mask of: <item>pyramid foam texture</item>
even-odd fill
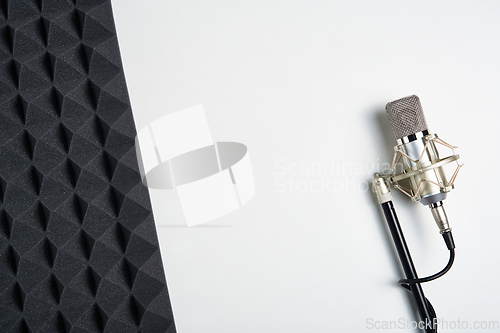
[[[119,52],[110,0],[0,0],[0,332],[45,332],[49,333],[80,332],[176,332],[148,192],[141,182],[134,146],[136,133]]]

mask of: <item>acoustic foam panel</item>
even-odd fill
[[[148,192],[141,182],[134,148],[135,128],[122,67],[111,8],[110,0],[0,0],[0,332],[176,332],[173,319]]]

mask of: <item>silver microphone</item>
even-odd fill
[[[457,168],[451,178],[447,178],[443,165],[459,160],[459,155],[455,154],[454,147],[445,142],[435,134],[429,134],[427,124],[419,98],[413,95],[390,102],[386,105],[387,114],[397,142],[390,175],[386,178],[389,183],[407,195],[414,201],[429,206],[441,233],[444,233],[451,230],[442,202],[446,199],[447,195],[454,187],[454,182],[461,166],[457,162]],[[441,159],[436,145],[438,144],[450,149],[453,154]],[[395,167],[402,159],[404,171],[400,174],[396,174]],[[399,182],[408,180],[410,189],[406,189]]]

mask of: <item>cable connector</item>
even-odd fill
[[[433,203],[429,205],[429,207],[436,223],[438,225],[441,234],[451,231],[446,213],[444,209],[443,203],[444,202],[440,201],[439,202]]]
[[[389,201],[392,201],[393,199],[390,189],[386,182],[386,181],[379,173],[375,173],[373,182],[373,186],[376,193],[379,204],[382,204]]]

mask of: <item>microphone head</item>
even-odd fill
[[[392,129],[397,140],[407,136],[428,130],[428,129],[419,98],[415,95],[413,95],[390,102],[386,105],[386,109]]]

